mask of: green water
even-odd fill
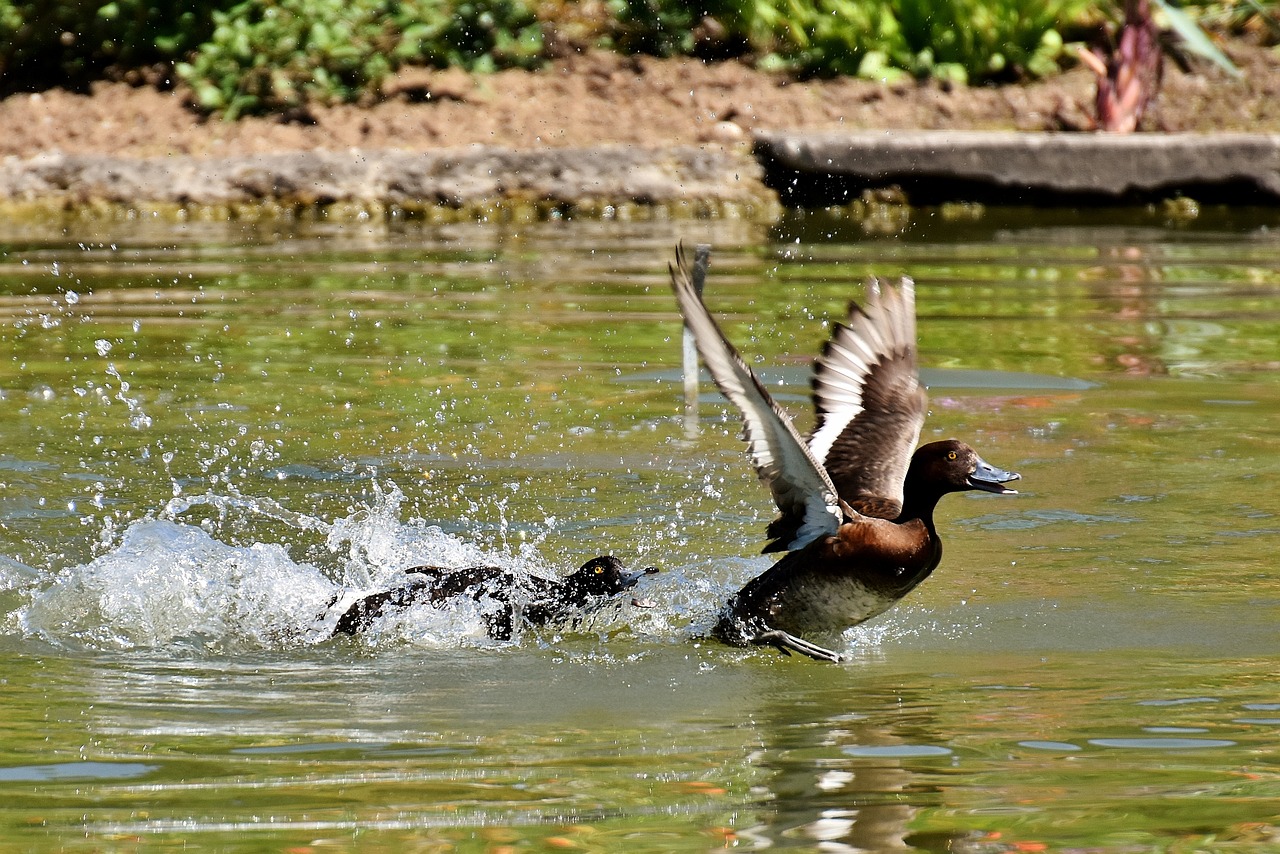
[[[1275,557],[1280,537],[1280,216],[1208,210],[1190,223],[1147,212],[992,212],[976,222],[925,212],[902,233],[873,234],[830,215],[795,216],[783,223],[289,224],[69,220],[64,227],[0,225],[0,850],[24,851],[703,851],[728,847],[840,851],[1280,851],[1280,584]],[[963,437],[993,464],[1021,472],[1020,496],[952,495],[938,512],[947,552],[941,569],[896,609],[844,637],[849,662],[835,667],[702,640],[725,597],[770,562],[758,554],[771,507],[742,450],[736,419],[705,382],[695,431],[682,418],[679,329],[665,268],[678,239],[715,245],[707,301],[727,332],[807,428],[806,366],[869,273],[916,278],[922,364],[932,397],[924,438]],[[410,564],[497,562],[520,571],[563,572],[602,552],[663,571],[640,582],[654,609],[621,608],[576,631],[527,632],[508,644],[482,638],[472,614],[405,613],[360,640],[322,641],[310,628],[336,590],[374,586]]]

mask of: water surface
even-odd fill
[[[804,214],[771,227],[737,223],[414,224],[83,221],[0,229],[0,636],[4,734],[0,741],[0,830],[22,850],[485,850],[700,851],[721,847],[825,850],[1252,850],[1279,846],[1280,586],[1275,573],[1280,452],[1280,239],[1273,214],[1208,210],[1191,223],[1144,211],[1088,215],[998,210],[977,221],[926,211],[905,230],[879,235],[832,215]],[[702,640],[724,598],[771,561],[758,553],[772,508],[742,451],[736,417],[705,382],[695,431],[682,418],[679,329],[665,268],[677,239],[715,244],[707,300],[728,333],[807,428],[807,365],[868,274],[916,278],[921,358],[932,406],[923,438],[964,437],[994,464],[1022,472],[1020,496],[952,495],[938,512],[947,552],[941,569],[896,610],[845,635],[849,663],[831,667]],[[374,588],[411,564],[497,563],[519,573],[559,574],[602,552],[663,570],[640,584],[657,608],[612,608],[574,630],[525,631],[508,643],[486,639],[475,611],[409,609],[359,639],[327,640],[315,622],[339,591]]]

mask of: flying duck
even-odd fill
[[[712,635],[731,645],[764,645],[826,661],[841,661],[841,656],[809,638],[828,639],[887,610],[928,576],[941,562],[942,544],[933,520],[934,507],[945,493],[972,490],[1014,495],[1005,485],[1021,476],[989,465],[968,444],[952,439],[916,447],[925,418],[927,397],[917,375],[914,285],[906,276],[896,285],[872,279],[863,306],[851,302],[846,323],[837,323],[813,369],[812,396],[817,418],[813,431],[804,439],[712,319],[693,283],[694,271],[681,245],[669,273],[680,310],[706,366],[719,389],[742,413],[745,440],[760,478],[772,495],[780,514],[768,525],[765,552],[786,551],[785,557],[741,588],[724,606]]]

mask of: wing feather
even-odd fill
[[[813,401],[819,419],[807,445],[836,487],[840,498],[866,514],[894,518],[901,511],[903,484],[927,409],[927,397],[918,380],[916,360],[916,326],[913,281],[905,276],[897,287],[874,280],[868,288],[865,306],[851,304],[847,321],[837,325],[814,368]]]
[[[722,333],[694,288],[687,257],[681,245],[676,251],[676,263],[669,266],[673,289],[686,325],[691,330],[699,353],[720,391],[740,410],[744,424],[744,437],[761,481],[769,488],[781,515],[769,528],[769,534],[779,539],[765,550],[798,549],[821,536],[834,534],[844,518],[834,484],[812,455],[786,413],[774,401],[756,375]]]

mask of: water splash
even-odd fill
[[[128,649],[140,647],[202,646],[279,646],[304,637],[307,628],[333,595],[334,586],[317,568],[294,562],[282,545],[258,543],[242,548],[220,542],[200,527],[164,519],[147,519],[129,525],[116,547],[87,564],[62,571],[50,586],[36,594],[19,616],[24,631],[59,645]]]
[[[300,531],[310,531],[326,533],[332,530],[333,526],[316,517],[290,510],[271,499],[246,497],[237,494],[223,495],[210,492],[202,495],[181,495],[170,500],[159,514],[162,519],[176,520],[195,507],[206,506],[217,510],[223,519],[233,512],[246,512],[283,522]]]
[[[374,481],[374,499],[371,504],[332,524],[327,531],[326,545],[331,553],[346,555],[340,578],[343,584],[356,587],[375,587],[388,582],[402,569],[423,564],[452,567],[486,564],[510,569],[538,562],[536,557],[491,553],[444,533],[440,528],[420,519],[401,521],[401,506],[405,498],[404,493],[393,484],[386,492]]]
[[[117,537],[114,529],[102,531],[103,553],[88,563],[70,567],[34,586],[29,602],[10,617],[23,633],[63,647],[96,649],[282,649],[330,642],[337,619],[352,601],[403,581],[402,570],[415,566],[499,566],[516,575],[555,575],[529,543],[514,552],[488,552],[420,519],[401,520],[402,492],[392,484],[386,491],[375,482],[371,502],[332,522],[291,510],[269,499],[217,493],[173,498],[156,516],[130,523]],[[372,648],[407,645],[427,647],[496,646],[521,643],[520,633],[509,643],[488,639],[484,617],[501,603],[484,598],[451,600],[445,609],[421,605],[390,610],[356,641]],[[284,524],[279,541],[236,544],[226,534],[246,515]],[[578,632],[612,632],[626,624],[629,608],[607,609],[571,629]],[[296,560],[290,550],[316,534],[324,536],[322,552],[332,560]],[[196,520],[189,517],[198,509],[213,509],[215,516]]]
[[[114,398],[125,405],[128,413],[128,422],[133,429],[141,430],[152,426],[153,420],[143,409],[139,399],[128,394],[131,389],[131,384],[123,378],[113,363],[109,363],[105,373],[112,377],[118,382],[118,390]],[[98,351],[102,353],[100,346]]]

